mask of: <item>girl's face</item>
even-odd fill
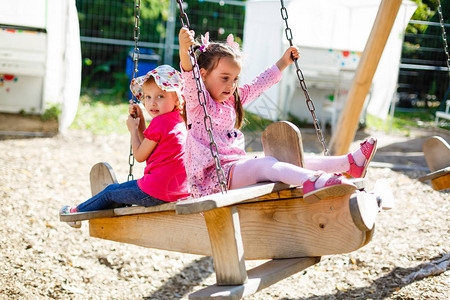
[[[218,102],[222,103],[229,98],[233,94],[236,89],[239,77],[241,70],[241,65],[233,59],[228,57],[222,57],[219,61],[216,67],[209,72],[202,68],[200,71],[205,87],[208,91],[213,99]]]
[[[152,118],[167,113],[172,112],[176,106],[178,106],[180,103],[176,92],[168,92],[164,91],[156,84],[154,80],[151,79],[142,85],[143,96],[143,100],[144,106],[146,110]]]

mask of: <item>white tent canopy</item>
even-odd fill
[[[335,98],[334,113],[342,104],[337,101],[336,95],[340,93],[341,98],[345,98],[348,87],[368,38],[382,0],[294,0],[285,2],[288,14],[288,24],[292,31],[294,45],[300,48],[301,56],[299,62],[311,96],[314,102],[319,118],[325,120],[330,99]],[[279,59],[288,46],[284,29],[285,25],[280,13],[280,0],[249,0],[246,4],[246,12],[243,49],[246,59],[242,74],[242,82],[247,82],[262,71],[267,66]],[[374,77],[368,112],[382,118],[387,116],[390,103],[396,88],[404,29],[417,6],[411,1],[403,1],[396,20]],[[245,108],[273,120],[286,117],[287,113],[312,122],[305,103],[305,97],[300,89],[295,69],[292,67],[284,71],[282,81],[266,92],[262,97]]]

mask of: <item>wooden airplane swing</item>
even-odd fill
[[[199,255],[212,256],[217,283],[188,295],[190,299],[239,299],[254,293],[319,262],[321,256],[352,252],[369,243],[374,233],[375,218],[380,210],[391,208],[392,195],[384,186],[376,184],[374,192],[365,191],[364,180],[356,179],[358,190],[352,194],[307,204],[302,197],[302,188],[281,183],[261,183],[195,199],[187,199],[152,207],[133,206],[97,211],[60,215],[60,221],[67,222],[89,220],[89,235],[94,237],[146,247]],[[264,154],[299,166],[303,166],[303,151],[301,133],[293,123],[283,121],[270,124],[262,134]],[[93,166],[90,175],[92,196],[96,194],[110,184],[117,182],[112,168],[106,163],[99,163]],[[269,260],[254,269],[246,270],[245,260]],[[182,12],[182,0],[177,0]]]
[[[373,235],[376,216],[381,208],[389,208],[380,201],[390,198],[380,198],[380,193],[371,193],[364,191],[364,180],[356,180],[360,190],[353,194],[313,203],[306,203],[302,197],[302,188],[279,183],[260,183],[255,185],[194,199],[183,200],[152,207],[135,206],[66,215],[61,215],[60,220],[65,222],[89,220],[89,236],[152,248],[213,257],[217,284],[190,294],[189,299],[238,299],[254,293],[319,262],[321,256],[352,252],[369,243]],[[262,140],[265,154],[275,156],[278,160],[302,165],[303,156],[300,131],[290,122],[275,122],[267,127],[262,136]],[[100,163],[93,166],[90,176],[93,195],[116,181],[112,168],[106,163]],[[269,261],[251,270],[245,269],[245,260],[265,260]]]

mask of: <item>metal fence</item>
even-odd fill
[[[435,22],[419,21],[410,20],[410,24],[419,24],[428,26],[427,32],[420,34],[413,34],[409,33],[405,34],[402,54],[399,73],[397,95],[398,93],[398,101],[397,106],[405,108],[427,108],[431,106],[435,106],[447,99],[450,89],[449,72],[447,66],[447,58],[442,37],[442,32],[440,23]],[[450,24],[445,24],[446,31],[450,28]]]
[[[126,97],[129,82],[132,72],[131,50],[134,46],[134,0],[76,0],[79,17],[83,63],[82,86],[83,90],[107,91],[111,93]],[[425,34],[406,34],[398,83],[399,106],[408,107],[427,107],[431,100],[438,103],[448,97],[449,77],[447,72],[445,55],[439,23],[427,22],[431,29]],[[178,66],[178,31],[180,24],[176,0],[157,1],[152,3],[159,3],[158,9],[148,7],[151,0],[141,0],[140,39],[139,43],[140,53],[139,69],[140,75],[158,64],[164,63]],[[229,33],[233,33],[237,41],[242,42],[245,13],[245,1],[223,0],[184,0],[192,29],[198,34],[209,31],[212,40],[224,40]],[[444,11],[444,17],[450,18],[450,11]],[[447,31],[450,25],[446,25]],[[420,41],[421,47],[417,46]]]
[[[132,50],[134,46],[134,0],[77,0],[76,3],[79,15],[82,55],[83,59],[82,78],[82,89],[101,92],[107,91],[124,96],[124,92],[128,92],[128,85],[133,70],[132,61]],[[178,18],[175,0],[155,1],[161,6],[157,9],[149,8],[149,1],[141,0],[140,34],[139,43],[139,74],[146,73],[148,69],[163,63],[175,66],[179,65],[178,50],[178,31],[180,24]],[[244,1],[240,1],[190,0],[184,1],[192,29],[199,33],[210,32],[211,40],[224,39],[229,33],[233,33],[238,41],[242,40],[244,19]]]

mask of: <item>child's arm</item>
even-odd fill
[[[133,152],[135,159],[139,162],[143,162],[148,158],[155,148],[157,144],[155,141],[150,140],[146,138],[140,139],[141,134],[143,137],[142,131],[140,131],[140,117],[134,118],[132,115],[128,116],[127,125],[131,138],[131,144]]]
[[[289,65],[295,61],[291,58],[298,59],[300,56],[299,50],[296,47],[292,46],[288,48],[282,56],[276,63],[276,65],[280,71],[281,72]]]
[[[138,127],[138,129],[139,139],[141,143],[144,139],[144,137],[143,133],[146,128],[145,120],[142,110],[138,104],[134,103],[130,100],[129,111],[129,115],[133,117],[134,118],[139,118],[140,121]]]
[[[180,50],[179,48],[180,63],[183,70],[184,71],[188,72],[192,70],[192,65],[190,61],[189,52],[189,47],[194,44],[195,38],[194,40],[195,35],[194,31],[190,30],[186,27],[182,27],[179,32],[179,40]]]
[[[262,93],[275,84],[281,79],[281,72],[289,65],[294,62],[292,58],[299,59],[299,50],[295,47],[289,47],[278,61],[274,65],[267,69],[262,73],[257,76],[251,83],[240,86],[240,97],[242,104],[247,104],[259,97]]]

